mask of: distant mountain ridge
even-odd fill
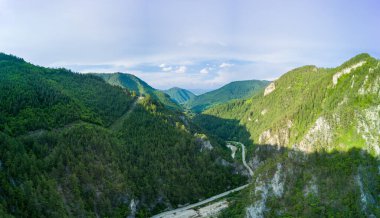
[[[196,95],[190,91],[182,88],[176,87],[166,90],[157,90],[141,79],[131,74],[125,73],[97,73],[92,75],[100,77],[110,84],[118,87],[126,88],[137,95],[150,95],[154,98],[170,108],[181,110],[182,108],[189,109],[197,113],[218,104],[224,103],[236,99],[245,99],[252,95],[261,91],[269,84],[269,81],[261,80],[234,81],[220,88],[200,95]]]
[[[119,73],[100,73],[92,74],[102,78],[108,83],[112,85],[121,87],[126,88],[132,92],[134,92],[138,95],[150,95],[157,100],[166,106],[173,109],[182,109],[179,105],[170,98],[170,96],[161,91],[156,89],[152,87],[147,83],[134,75],[126,73],[122,73],[118,72]]]
[[[166,90],[162,91],[167,94],[172,98],[170,99],[172,99],[177,102],[177,103],[182,104],[186,102],[195,98],[196,96],[195,94],[188,90],[176,87],[173,87],[173,88]]]
[[[186,107],[196,112],[200,112],[206,109],[218,104],[227,102],[236,99],[245,99],[264,89],[269,83],[269,81],[261,80],[248,80],[244,81],[235,81],[228,84],[220,88],[203,94],[195,97],[196,98],[191,99],[185,103],[185,107]]]

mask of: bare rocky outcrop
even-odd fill
[[[366,61],[362,61],[360,62],[359,62],[338,72],[333,75],[333,79],[332,79],[334,87],[338,82],[338,79],[342,76],[346,74],[348,74],[353,70],[361,66],[366,63]]]
[[[260,181],[259,178],[257,178],[255,184],[256,184],[255,188],[254,193],[256,196],[259,196],[259,198],[253,205],[249,206],[246,210],[246,217],[249,218],[260,218],[264,217],[264,213],[266,209],[266,201],[268,197],[269,186],[267,185],[265,181]]]
[[[276,87],[275,88],[275,83],[274,82],[270,83],[265,89],[264,92],[264,96],[268,95],[269,94],[274,91]]]
[[[253,194],[256,200],[251,206],[247,207],[246,212],[246,217],[252,218],[263,217],[266,210],[267,210],[266,203],[269,196],[274,196],[277,198],[281,198],[284,192],[285,179],[285,174],[283,170],[283,167],[281,163],[277,163],[276,171],[271,179],[270,178],[257,177],[254,183],[255,184],[255,188],[252,194]]]
[[[201,152],[205,150],[212,150],[213,148],[212,144],[211,143],[208,139],[206,135],[202,134],[195,133],[197,134],[193,135],[196,137],[196,142],[200,145],[201,149],[200,150]]]
[[[273,191],[273,194],[277,197],[281,197],[283,195],[284,189],[284,180],[282,178],[282,167],[281,163],[277,163],[277,169],[275,173],[271,182],[271,186]]]
[[[362,85],[358,91],[358,92],[360,95],[371,94],[377,94],[379,97],[380,95],[380,76],[377,76],[373,81],[369,82],[368,75],[366,75],[365,79]]]
[[[267,130],[265,131],[260,135],[258,140],[260,144],[264,144],[273,145],[278,147],[278,149],[283,146],[285,146],[289,144],[290,132],[290,130],[293,124],[291,120],[287,120],[285,124],[283,124],[283,127],[277,130]]]
[[[372,152],[378,157],[380,157],[380,144],[379,140],[380,124],[380,105],[372,107],[371,107],[362,111],[363,112],[357,112],[356,116],[358,121],[357,127],[357,131],[362,137],[365,141],[366,145],[365,149],[369,151],[370,153]]]
[[[136,214],[137,210],[138,201],[135,201],[133,198],[130,203],[129,207],[131,211],[130,216],[129,214],[128,218],[134,218]]]
[[[351,80],[351,84],[350,88],[352,89],[354,87],[355,83],[355,75],[353,75]]]
[[[261,115],[265,115],[268,111],[269,110],[265,109],[261,111]]]
[[[316,121],[314,125],[307,133],[303,139],[298,145],[294,145],[294,147],[303,152],[308,153],[313,152],[315,149],[316,144],[320,144],[324,146],[327,146],[331,144],[333,135],[332,132],[332,128],[324,117],[319,117]]]
[[[376,95],[380,96],[380,75],[378,74],[378,70],[376,73],[375,70],[377,70],[380,66],[380,60],[376,66],[377,67],[371,68],[369,70],[369,74],[377,73],[377,74],[374,79],[371,79],[371,83],[367,84],[368,80],[368,74],[366,77],[365,81],[359,91],[359,94],[363,95],[366,94],[378,94]]]
[[[359,94],[362,95],[366,94],[366,88],[365,88],[367,84],[368,79],[368,75],[366,75],[363,83],[362,84],[362,85],[358,91]]]
[[[363,180],[364,182],[362,175],[363,174],[365,169],[361,166],[358,168],[358,172],[354,179],[359,189],[360,193],[360,198],[361,208],[363,212],[367,214],[367,217],[377,217],[373,214],[372,214],[367,210],[370,206],[371,205],[376,205],[376,202],[374,197],[371,193],[367,186],[363,184]],[[375,206],[379,209],[380,209],[380,206],[379,205]]]

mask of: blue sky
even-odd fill
[[[224,0],[66,0],[59,1],[44,0],[0,0],[0,51],[16,55],[36,64],[51,67],[64,67],[80,72],[127,72],[137,75],[155,87],[162,89],[177,86],[192,89],[213,89],[234,80],[263,79],[271,80],[277,78],[289,70],[302,65],[311,64],[326,67],[333,67],[361,52],[366,52],[377,58],[380,58],[380,1],[376,0],[346,1],[342,0],[290,0],[286,1]]]

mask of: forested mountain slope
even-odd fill
[[[223,216],[228,217],[272,217],[276,216],[309,217],[331,216],[338,217],[380,217],[380,144],[380,62],[366,54],[360,54],[337,68],[328,69],[309,66],[294,69],[272,83],[258,95],[246,100],[237,101],[211,108],[203,113],[199,123],[210,131],[219,134],[228,133],[232,130],[215,124],[214,120],[221,122],[221,120],[233,121],[241,126],[234,129],[247,131],[249,135],[243,135],[256,145],[250,147],[250,164],[255,172],[249,192],[245,193]]]
[[[189,91],[185,89],[182,89],[177,87],[173,87],[173,88],[166,90],[162,91],[167,94],[172,98],[170,99],[172,99],[176,101],[177,103],[182,104],[186,103],[187,101],[191,100],[196,97],[196,95]]]
[[[117,86],[128,89],[129,90],[137,95],[151,95],[151,96],[165,105],[169,108],[174,109],[181,109],[181,107],[174,101],[170,98],[170,96],[159,90],[155,89],[148,84],[146,82],[131,74],[123,73],[113,73],[111,74],[92,74],[102,78],[108,83],[112,85]]]
[[[205,149],[203,143],[196,134],[202,131],[196,127],[178,111],[168,109],[161,103],[148,95],[144,98],[134,97],[125,89],[107,84],[99,77],[74,73],[64,69],[52,69],[35,66],[13,56],[0,54],[0,217],[124,217],[131,215],[146,217],[166,209],[193,202],[238,186],[245,182],[245,178],[232,173],[234,169],[218,164],[223,147],[211,139],[212,148]],[[121,122],[115,129],[114,122]]]
[[[52,69],[35,66],[26,62],[19,58],[0,53],[0,86],[1,90],[0,95],[0,130],[12,135],[17,135],[38,129],[49,129],[63,126],[72,122],[80,120],[106,126],[111,124],[115,119],[123,114],[128,108],[132,101],[132,97],[126,91],[119,88],[114,88],[106,84],[99,78],[94,76],[77,74],[64,69]]]
[[[238,81],[232,82],[220,88],[210,92],[205,93],[194,98],[186,102],[185,107],[186,107],[196,112],[200,112],[206,109],[218,104],[227,102],[236,99],[244,99],[249,97],[265,88],[269,81],[252,80],[246,81]]]

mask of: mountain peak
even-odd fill
[[[170,98],[180,104],[183,104],[188,101],[191,100],[196,97],[196,95],[190,91],[182,88],[177,87],[173,87],[169,89],[164,91],[163,92],[170,96]]]

